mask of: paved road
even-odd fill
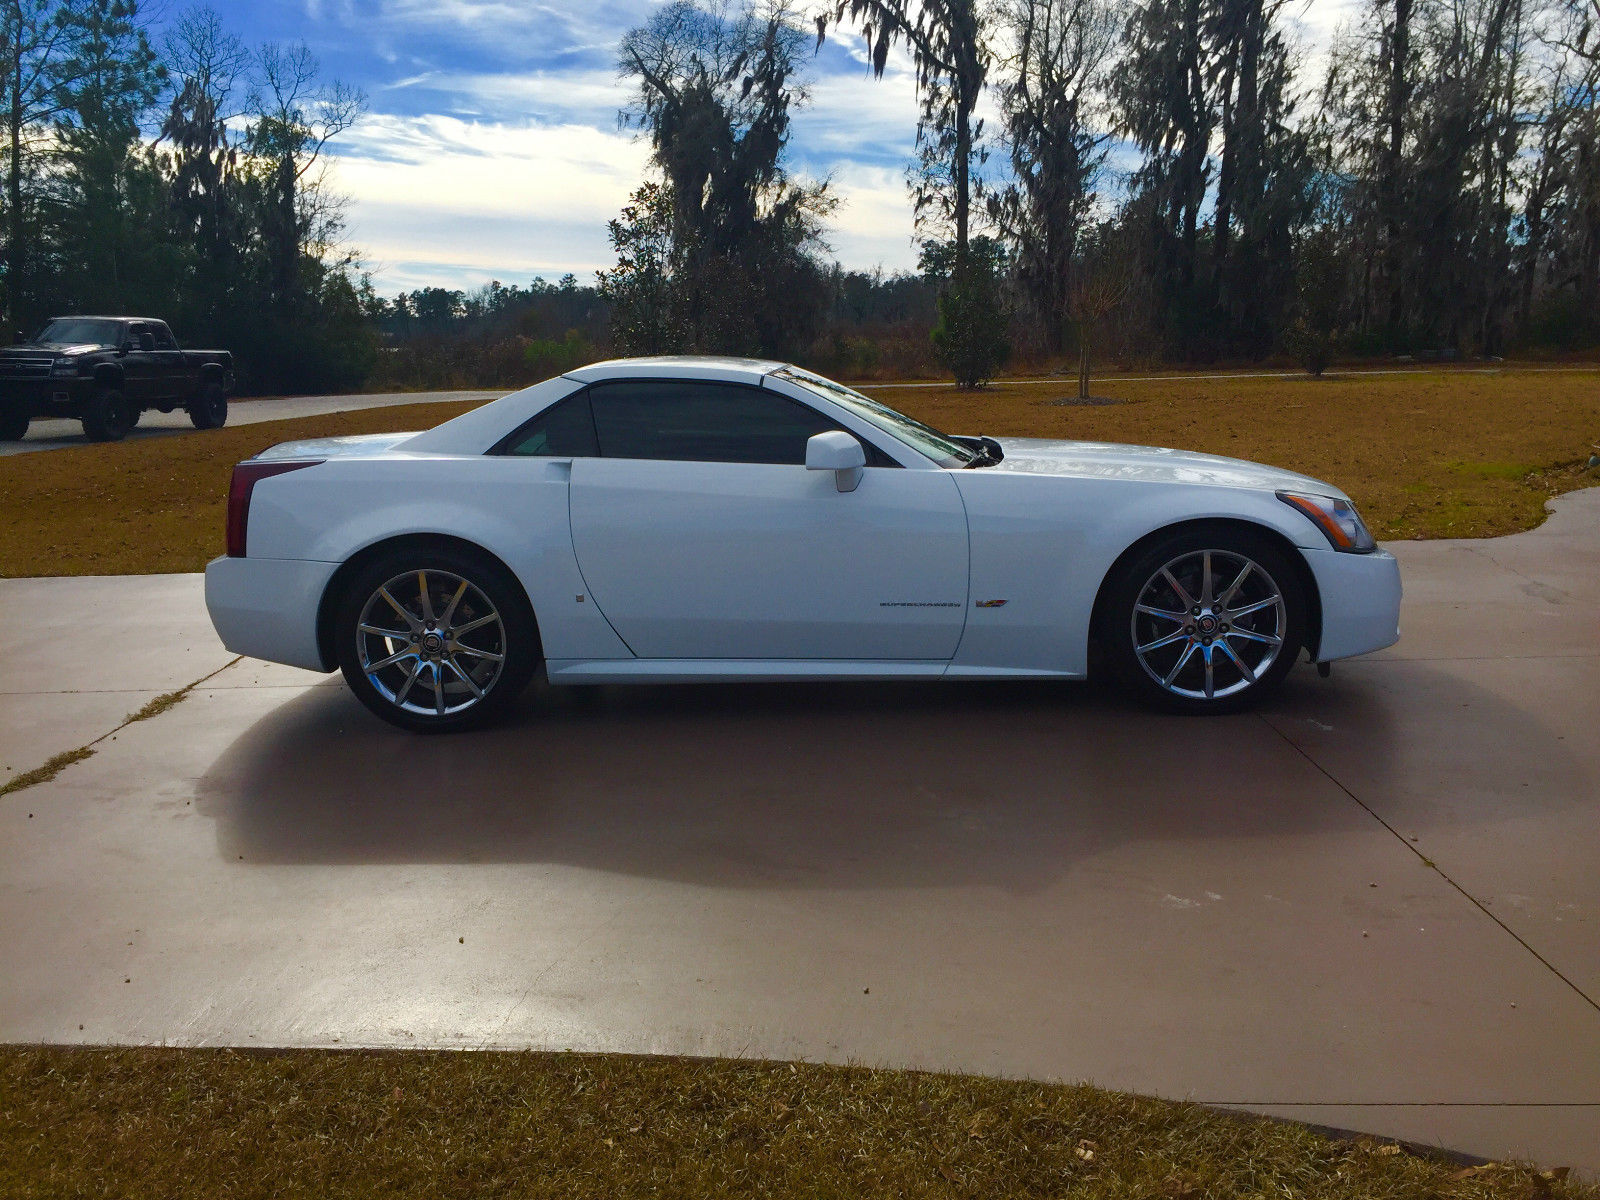
[[[434,392],[295,397],[270,399],[236,399],[230,404],[229,425],[238,425],[364,409],[423,403],[492,399],[504,393],[495,391],[441,391]],[[49,419],[32,421],[26,441],[18,442],[0,442],[0,456],[58,449],[86,444],[80,424],[71,420]],[[186,412],[180,410],[169,414],[151,411],[144,414],[132,438],[167,436],[180,432],[195,432]]]
[[[1203,721],[1149,715],[1093,688],[1055,685],[719,686],[532,693],[510,727],[466,737],[408,738],[365,714],[335,679],[232,660],[209,634],[197,577],[0,581],[0,605],[29,619],[0,628],[0,758],[15,771],[104,734],[93,757],[0,805],[0,1041],[519,1046],[795,1057],[1077,1079],[1600,1171],[1600,570],[1600,489],[1567,497],[1542,529],[1510,539],[1399,544],[1408,589],[1400,645],[1320,679],[1303,667],[1263,713]],[[207,675],[206,683],[161,717],[109,732],[148,697]]]

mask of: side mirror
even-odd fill
[[[865,452],[860,442],[844,431],[836,430],[812,436],[806,443],[805,467],[809,470],[834,471],[836,487],[839,492],[853,492],[860,483],[866,462]]]
[[[153,352],[156,348],[155,340],[153,335],[148,333],[139,334],[139,349],[144,352]]]
[[[117,348],[116,351],[117,356],[124,356],[130,352],[133,348],[133,343],[124,340]]]

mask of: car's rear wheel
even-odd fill
[[[541,658],[535,622],[520,588],[506,571],[485,557],[451,549],[418,548],[389,552],[359,571],[346,591],[336,615],[339,662],[349,686],[368,708],[389,722],[411,731],[430,732],[479,727],[501,716],[529,681]]]
[[[1117,575],[1103,610],[1102,632],[1117,676],[1135,697],[1168,710],[1189,713],[1235,712],[1251,705],[1283,681],[1306,637],[1308,601],[1293,562],[1269,538],[1243,530],[1199,528],[1175,533],[1146,548]]]
[[[86,436],[92,441],[118,441],[123,439],[137,422],[138,414],[131,406],[120,389],[109,387],[102,387],[95,392],[84,411],[82,423]]]
[[[0,411],[0,441],[20,441],[25,439],[30,422],[30,417],[25,411],[17,410]]]
[[[226,424],[228,413],[228,402],[223,386],[217,382],[208,382],[202,386],[199,394],[190,405],[188,410],[193,425],[198,429],[204,430],[221,428]]]

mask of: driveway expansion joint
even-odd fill
[[[237,656],[224,665],[178,689],[157,696],[139,709],[127,715],[121,723],[83,745],[58,753],[36,768],[19,773],[0,787],[0,798],[54,780],[65,768],[90,757],[96,753],[95,747],[134,723],[148,720],[160,715],[185,699],[196,688],[242,661],[242,656]]]
[[[1498,926],[1552,974],[1574,992],[1596,1013],[1600,1013],[1600,1003],[1507,924],[1501,917],[1454,879],[1359,796],[1306,750],[1263,714],[1257,713],[1259,719],[1316,770],[1360,807],[1423,865],[1434,872],[1449,886]]]

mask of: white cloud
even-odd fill
[[[495,277],[508,280],[567,271],[584,274],[610,261],[605,227],[643,176],[647,150],[627,136],[582,125],[479,123],[438,115],[409,118],[372,116],[351,133],[330,167],[330,186],[350,198],[348,240],[375,269],[375,283],[384,292],[430,283],[460,288]]]
[[[371,115],[347,135],[330,164],[330,187],[350,198],[348,241],[374,269],[375,284],[385,294],[429,284],[463,288],[497,278],[507,281],[572,272],[584,278],[613,260],[604,227],[647,174],[648,146],[625,131],[577,123],[480,121],[436,114],[414,117]],[[834,192],[841,202],[828,236],[837,257],[848,266],[905,269],[915,265],[911,212],[900,162],[880,166],[841,158],[832,164]]]

